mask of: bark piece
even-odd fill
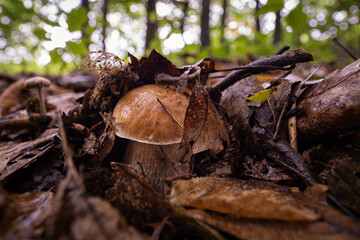
[[[360,181],[359,177],[360,169],[360,151],[355,148],[341,146],[333,146],[329,147],[323,146],[318,146],[304,152],[303,155],[311,164],[314,175],[318,176],[320,181],[328,186],[330,193],[343,204],[360,214]]]
[[[328,75],[324,80],[324,81],[306,90],[305,94],[301,97],[298,107],[304,109],[303,114],[298,119],[298,129],[301,134],[306,135],[323,135],[332,133],[338,131],[360,125],[360,120],[360,60],[358,60],[339,71],[337,70]]]

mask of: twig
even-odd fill
[[[243,67],[260,66],[273,66],[282,67],[292,65],[293,67],[297,63],[312,61],[313,60],[313,56],[304,50],[301,49],[297,49],[281,55],[278,55],[258,60],[250,63]],[[258,69],[255,71],[249,71],[249,69],[242,69],[240,70],[234,71],[229,74],[219,82],[214,85],[213,88],[217,88],[221,92],[241,79],[255,73],[259,73],[267,70]]]
[[[161,182],[164,182],[170,186],[171,186],[171,183],[178,180],[188,180],[193,178],[197,176],[194,174],[189,174],[187,175],[181,175],[169,177],[163,178],[161,178]]]
[[[267,156],[265,157],[271,160],[276,163],[280,164],[281,165],[287,169],[293,172],[303,179],[307,184],[312,183],[315,181],[304,174],[300,171],[286,163],[282,161],[271,157]]]
[[[288,119],[288,130],[290,142],[290,146],[296,151],[298,151],[297,136],[297,120],[296,115],[295,115]],[[321,65],[319,65],[308,77],[301,82],[298,89],[302,89],[307,81],[317,72]],[[297,108],[296,107],[296,101],[293,102],[291,109]],[[300,97],[298,96],[301,92],[302,91],[297,91],[299,92],[295,93],[295,97]]]
[[[354,220],[358,222],[360,221],[359,217],[358,217],[354,214],[341,203],[332,195],[332,194],[328,193],[326,194],[329,200],[335,205],[344,213]]]
[[[305,82],[303,86],[304,87],[312,85],[318,84],[324,81],[326,79],[317,79],[319,80],[314,80]]]
[[[180,125],[180,124],[169,111],[159,99],[157,97],[157,100],[168,114],[169,114],[174,122],[183,130],[185,129]]]
[[[68,143],[66,134],[63,122],[61,116],[59,112],[56,112],[59,125],[59,132],[62,142],[62,147],[68,169],[67,175],[72,176],[80,191],[84,193],[85,191],[85,187],[80,176],[77,171],[76,167],[73,160],[71,151],[68,147]]]
[[[288,95],[285,103],[282,109],[281,113],[277,122],[276,128],[275,132],[273,136],[273,141],[277,141],[278,139],[278,135],[281,123],[282,123],[283,118],[285,114],[286,109],[287,110],[289,102],[289,97]]]
[[[290,46],[288,45],[286,45],[284,46],[278,50],[278,52],[274,55],[280,55],[289,50],[290,48]]]
[[[143,176],[146,177],[146,175],[143,168],[141,163],[138,161],[137,162],[137,163],[139,166],[141,170]]]
[[[296,115],[288,119],[288,130],[289,134],[290,146],[296,151],[298,151],[297,136],[297,120]],[[292,106],[292,109],[296,108],[296,102],[294,102]]]
[[[356,61],[357,59],[343,44],[338,41],[337,37],[333,38],[335,39],[332,39],[333,42],[341,48],[350,56]]]
[[[292,71],[290,70],[294,69],[294,65],[292,65],[288,67],[284,67],[265,65],[254,65],[250,66],[245,66],[233,68],[225,69],[216,69],[208,73],[214,73],[231,71],[242,70],[247,70],[251,72],[259,72],[257,73],[273,70]],[[156,82],[161,84],[162,83],[176,84],[181,78],[181,76],[173,76],[166,74],[161,74],[157,75]],[[190,80],[200,77],[200,73],[201,72],[197,71],[193,73],[186,75],[187,79]],[[217,78],[223,78],[227,76],[228,75],[222,75],[218,76],[214,76],[208,78],[210,79]]]
[[[170,216],[171,215],[169,215],[164,218],[163,219],[160,224],[156,227],[151,237],[151,240],[159,240],[160,238],[161,233],[167,221],[169,220]]]
[[[274,120],[275,121],[276,121],[276,117],[275,112],[269,99],[268,97],[267,100],[268,104],[273,116]]]

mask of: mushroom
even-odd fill
[[[170,193],[171,188],[161,182],[162,178],[189,174],[189,169],[188,164],[180,164],[187,151],[185,147],[181,147],[181,142],[183,135],[184,120],[187,107],[189,103],[189,98],[184,94],[175,91],[173,87],[168,87],[156,85],[145,85],[138,88],[133,89],[120,99],[113,111],[113,116],[115,123],[116,135],[122,138],[129,139],[123,159],[123,162],[131,165],[148,177],[152,185],[165,194]]]
[[[46,112],[46,110],[45,99],[43,95],[42,88],[46,88],[50,86],[51,82],[47,79],[43,77],[37,76],[35,77],[33,77],[26,80],[24,84],[24,87],[28,89],[33,88],[37,88],[39,97],[40,105],[40,114],[45,114]]]

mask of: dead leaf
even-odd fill
[[[184,123],[184,135],[181,143],[191,146],[192,155],[193,154],[209,150],[215,154],[224,149],[223,143],[229,143],[229,137],[223,121],[204,87],[199,83],[198,81],[193,90],[186,113]]]
[[[360,232],[358,223],[331,207],[324,201],[294,189],[284,187],[268,182],[250,180],[246,181],[231,179],[206,177],[208,178],[195,178],[190,180],[178,182],[173,188],[170,203],[175,216],[181,219],[188,218],[205,223],[221,231],[241,239],[266,239],[270,240],[285,239],[335,239],[359,239]]]
[[[139,85],[150,84],[156,83],[155,82],[155,75],[160,73],[164,73],[169,75],[172,76],[179,76],[180,74],[178,68],[174,65],[166,58],[159,53],[158,51],[154,50],[153,50],[147,58],[140,59],[140,61],[136,61],[132,58],[130,59],[134,60],[134,62],[131,66],[132,70],[133,71],[138,74],[139,78]]]
[[[145,239],[147,238],[135,229],[127,224],[125,219],[106,201],[98,197],[89,197],[85,194],[82,194],[76,190],[65,193],[67,194],[61,200],[59,209],[52,212],[53,221],[49,221],[47,227],[47,237],[50,239],[71,239],[78,240],[97,239],[101,240],[130,239]]]
[[[50,214],[50,211],[53,204],[54,196],[52,192],[47,192],[33,191],[20,194],[14,193],[8,193],[0,188],[0,239],[42,239],[45,229],[45,223]]]
[[[253,239],[276,240],[286,240],[290,239],[297,240],[321,240],[325,239],[336,240],[340,239],[343,240],[354,240],[359,239],[358,234],[352,231],[348,232],[348,229],[338,228],[324,221],[314,222],[293,222],[271,221],[260,219],[235,219],[220,215],[210,213],[200,210],[187,210],[186,213],[187,217],[209,225],[223,232],[233,236],[239,239]]]
[[[316,211],[301,204],[290,192],[279,192],[278,189],[271,189],[272,184],[265,188],[254,187],[248,184],[244,181],[232,179],[218,178],[196,178],[186,181],[180,181],[174,186],[171,195],[171,204],[175,203],[187,207],[191,207],[199,209],[208,210],[233,216],[239,218],[264,219],[269,219],[287,221],[315,221],[321,217]]]
[[[17,144],[13,146],[5,146],[0,148],[0,182],[18,170],[22,168],[27,166],[37,160],[41,156],[52,148],[52,146],[48,146],[42,150],[36,155],[29,158],[26,157],[26,153],[33,149],[40,148],[47,145],[49,142],[53,141],[57,133],[57,129],[49,129],[43,133],[40,137],[34,140]]]

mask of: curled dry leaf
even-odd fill
[[[223,121],[204,87],[199,83],[198,81],[193,90],[186,113],[184,123],[184,135],[182,141],[182,143],[190,146],[193,154],[209,150],[215,154],[224,149],[223,143],[229,143],[229,137]]]
[[[170,209],[169,204],[165,197],[154,188],[144,176],[139,173],[132,167],[121,163],[112,163],[112,167],[118,178],[114,186],[106,191],[106,197],[111,203],[115,207],[128,219],[130,223],[131,223],[143,228],[146,223],[151,223],[160,221],[168,215],[170,214]]]
[[[153,49],[148,57],[137,60],[134,56],[130,55],[132,62],[130,65],[133,71],[138,74],[139,78],[139,84],[142,85],[147,84],[151,84],[155,83],[155,75],[161,73],[167,74],[171,76],[179,76],[180,74],[178,68],[174,65],[166,58],[157,51]]]

